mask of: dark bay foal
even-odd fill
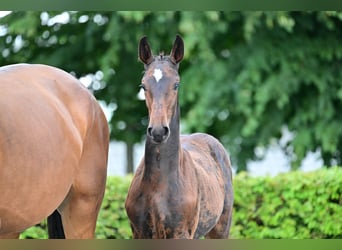
[[[179,126],[180,112],[178,101],[178,88],[180,84],[180,78],[178,72],[178,67],[184,53],[184,44],[182,38],[177,36],[169,56],[159,55],[154,57],[146,37],[142,38],[139,45],[139,58],[144,63],[145,71],[141,86],[144,90],[149,116],[145,148],[145,154],[136,172],[131,184],[125,205],[128,216],[130,220],[134,238],[184,238],[191,239],[203,236],[207,238],[228,238],[232,215],[233,199],[232,174],[229,157],[224,148],[217,139],[207,134],[198,133],[190,135],[181,135]]]

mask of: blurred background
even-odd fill
[[[133,173],[144,152],[144,139],[148,118],[143,96],[138,90],[144,66],[138,61],[137,48],[140,37],[147,35],[154,53],[164,52],[169,53],[176,35],[180,33],[185,43],[185,57],[180,66],[181,82],[180,86],[181,128],[183,133],[206,132],[220,139],[231,156],[234,169],[234,207],[230,238],[237,239],[342,238],[342,42],[342,12],[329,11],[307,12],[220,12],[213,11],[147,12],[136,11],[114,12],[50,11],[0,12],[0,65],[19,63],[40,63],[58,67],[74,75],[96,96],[107,117],[111,133],[106,193],[101,207],[96,230],[96,239],[131,239],[132,235],[124,204]],[[23,232],[21,238],[47,238],[46,219],[39,224]]]
[[[139,11],[109,12],[83,12],[79,11],[51,12],[20,12],[1,12],[0,25],[0,65],[19,63],[41,63],[59,67],[79,78],[84,85],[92,91],[105,111],[111,130],[111,143],[108,174],[113,175],[123,175],[133,172],[143,154],[143,143],[148,120],[146,108],[138,87],[142,76],[143,66],[138,60],[137,53],[138,41],[143,35],[147,35],[154,53],[162,51],[169,53],[176,34],[181,34],[185,43],[185,57],[180,66],[181,84],[180,96],[182,133],[207,132],[220,139],[231,156],[235,172],[248,171],[256,175],[265,174],[273,175],[295,169],[310,170],[326,166],[342,165],[342,45],[342,12],[218,12],[214,11],[202,12],[143,12]]]

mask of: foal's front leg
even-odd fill
[[[176,215],[177,216],[172,216],[166,221],[168,222],[159,223],[154,231],[156,232],[156,238],[163,239],[194,239],[195,235],[196,228],[198,223],[197,224],[198,219],[193,217],[189,220],[182,216],[182,220],[180,220],[174,219],[178,216]]]

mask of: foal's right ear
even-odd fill
[[[153,57],[151,49],[146,36],[142,37],[139,43],[138,54],[139,52],[139,58],[144,64],[148,65],[153,61]]]

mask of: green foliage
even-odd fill
[[[37,225],[33,227],[29,228],[20,234],[20,239],[46,239],[48,238],[47,231],[47,223],[45,219],[44,221]]]
[[[300,239],[317,238],[342,238],[342,170],[338,167],[327,169],[322,169],[312,172],[305,173],[297,171],[281,174],[273,178],[267,177],[250,177],[244,172],[240,173],[234,177],[234,210],[230,238],[243,239],[253,239],[296,238]],[[128,239],[132,237],[128,219],[124,207],[127,192],[132,176],[122,177],[109,177],[105,196],[99,216],[97,226],[96,237],[103,239]],[[47,238],[41,226],[45,223],[24,232],[21,238]]]
[[[273,178],[267,177],[250,178],[246,173],[242,173],[236,176],[234,180],[234,193],[235,195],[233,221],[231,238],[269,239],[280,238],[296,238],[300,239],[317,238],[342,238],[342,170],[337,167],[329,169],[323,169],[313,172],[305,173],[296,171],[285,174],[281,174]]]
[[[230,152],[235,166],[241,171],[246,169],[246,162],[257,157],[254,150],[258,147],[268,147],[272,141],[279,141],[283,133],[283,128],[287,128],[294,136],[286,145],[280,145],[290,158],[296,169],[309,151],[320,151],[325,165],[330,166],[342,163],[342,116],[340,110],[342,103],[342,28],[342,13],[331,11],[309,12],[221,12],[214,11],[196,12],[187,11],[175,12],[124,11],[114,12],[82,12],[15,12],[0,19],[0,65],[22,62],[50,64],[74,73],[78,77],[91,76],[92,81],[90,87],[98,99],[104,101],[114,112],[109,122],[113,139],[133,144],[141,141],[148,121],[145,105],[136,97],[144,66],[137,61],[137,47],[139,39],[144,35],[148,35],[154,54],[163,50],[168,53],[176,34],[181,34],[185,42],[185,58],[180,66],[181,81],[180,100],[184,132],[207,132],[219,138]],[[61,21],[60,16],[66,17],[66,22]]]
[[[96,233],[96,238],[103,239],[126,239],[131,238],[131,230],[124,206],[128,190],[132,177],[133,176],[127,176],[123,178],[119,177],[109,177],[107,180],[107,187],[106,192],[99,215],[97,224]]]

